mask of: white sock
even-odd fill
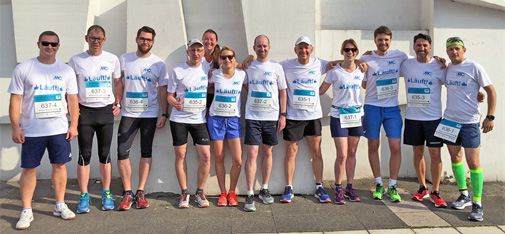
[[[252,190],[248,190],[247,193],[248,197],[250,195],[254,195],[254,191]]]
[[[268,189],[268,184],[263,184],[262,187],[262,189]]]
[[[464,190],[460,192],[462,193],[460,194],[466,195],[464,196],[469,196],[468,190]]]
[[[320,188],[324,188],[323,187],[322,183],[321,185],[316,185],[316,190]]]
[[[22,209],[22,213],[31,213],[32,212],[32,208],[30,207],[28,208],[24,208]]]
[[[480,206],[482,206],[482,202],[480,201],[473,201],[474,203]]]
[[[393,179],[389,179],[389,187],[391,187],[397,184],[397,180]]]
[[[375,179],[375,183],[383,185],[381,184],[383,184],[382,179],[380,176],[376,178]]]
[[[291,187],[289,188],[293,189],[293,186],[291,185],[287,185],[284,187]]]
[[[66,203],[64,202],[56,202],[56,203],[55,207],[58,208]]]

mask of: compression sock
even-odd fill
[[[457,163],[452,163],[452,168],[455,179],[459,188],[459,190],[466,190],[467,188],[465,177],[465,170],[462,162],[455,162]]]
[[[471,182],[473,194],[473,201],[478,202],[482,201],[481,200],[482,193],[483,187],[483,177],[482,168],[478,168],[474,169],[471,169],[470,172],[471,178]]]

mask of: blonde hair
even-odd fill
[[[235,52],[233,48],[229,46],[226,46],[222,47],[220,51],[220,56],[222,53],[222,52],[227,50],[232,52],[233,54],[233,56],[235,56]]]
[[[343,51],[345,47],[347,44],[351,44],[354,45],[357,50],[356,53],[359,54],[359,49],[357,44],[354,39],[350,38],[351,39],[344,40],[341,46],[341,48],[340,53],[343,54]]]

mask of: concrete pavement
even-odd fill
[[[290,204],[279,203],[280,196],[275,196],[275,204],[263,205],[256,196],[256,212],[243,212],[245,197],[239,197],[239,207],[217,207],[217,197],[210,197],[211,206],[207,208],[198,208],[192,197],[190,209],[176,209],[178,202],[178,194],[156,193],[146,195],[151,207],[141,210],[133,209],[123,212],[113,211],[101,212],[101,184],[90,182],[90,194],[92,199],[91,212],[86,214],[77,214],[77,219],[66,221],[52,215],[54,200],[50,180],[39,180],[36,190],[33,204],[34,220],[27,232],[39,232],[48,233],[52,232],[75,233],[91,232],[96,233],[131,233],[135,232],[152,233],[156,232],[173,233],[265,233],[292,232],[337,233],[449,233],[505,233],[505,183],[485,183],[483,196],[484,222],[472,222],[467,219],[470,208],[459,210],[435,208],[428,198],[421,202],[410,200],[411,195],[417,191],[418,185],[414,179],[399,179],[399,190],[402,197],[402,203],[391,203],[387,199],[380,201],[371,199],[372,179],[355,180],[354,186],[362,202],[348,202],[344,205],[328,204],[321,204],[311,195],[297,194]],[[0,195],[0,230],[2,234],[16,232],[15,227],[21,208],[18,184],[1,182]],[[69,208],[75,211],[79,192],[77,180],[69,180],[66,199]],[[456,185],[441,185],[442,196],[449,204],[459,196]],[[118,203],[122,191],[119,180],[115,180],[111,189]],[[325,185],[327,192],[334,198],[332,182],[327,181]]]

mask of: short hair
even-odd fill
[[[40,42],[43,36],[56,36],[58,40],[58,44],[60,42],[59,37],[55,32],[51,31],[45,31],[43,32],[39,35],[38,42]]]
[[[340,52],[343,53],[343,51],[345,47],[345,45],[350,44],[354,45],[356,47],[357,51],[356,53],[359,54],[359,49],[357,44],[354,39],[350,38],[348,39],[343,41],[343,43],[342,43]]]
[[[233,54],[234,57],[236,55],[234,49],[232,47],[228,46],[225,46],[221,48],[220,54],[224,51],[231,51]]]
[[[258,38],[262,36],[266,38],[269,46],[270,44],[269,38],[265,35],[261,34],[262,35],[258,35],[254,40],[254,47],[256,44],[256,42]]]
[[[217,33],[213,30],[212,29],[208,29],[203,33],[202,37],[202,41],[204,36],[206,33],[211,33],[215,35],[216,39],[216,41],[218,41],[218,37]]]
[[[381,26],[377,28],[374,32],[374,39],[380,34],[384,34],[389,35],[392,39],[392,31],[386,26]]]
[[[420,33],[415,36],[414,37],[414,41],[413,39],[414,44],[416,43],[417,39],[423,39],[429,42],[430,46],[432,41],[430,36],[425,34]]]
[[[150,33],[151,33],[153,37],[152,39],[154,39],[156,34],[155,30],[152,28],[148,26],[144,26],[140,28],[137,32],[137,39],[140,36],[141,32]]]
[[[105,33],[106,35],[104,28],[102,26],[98,25],[93,25],[89,27],[87,31],[87,35],[89,35],[92,30],[97,31],[101,31],[103,34],[105,38]]]

